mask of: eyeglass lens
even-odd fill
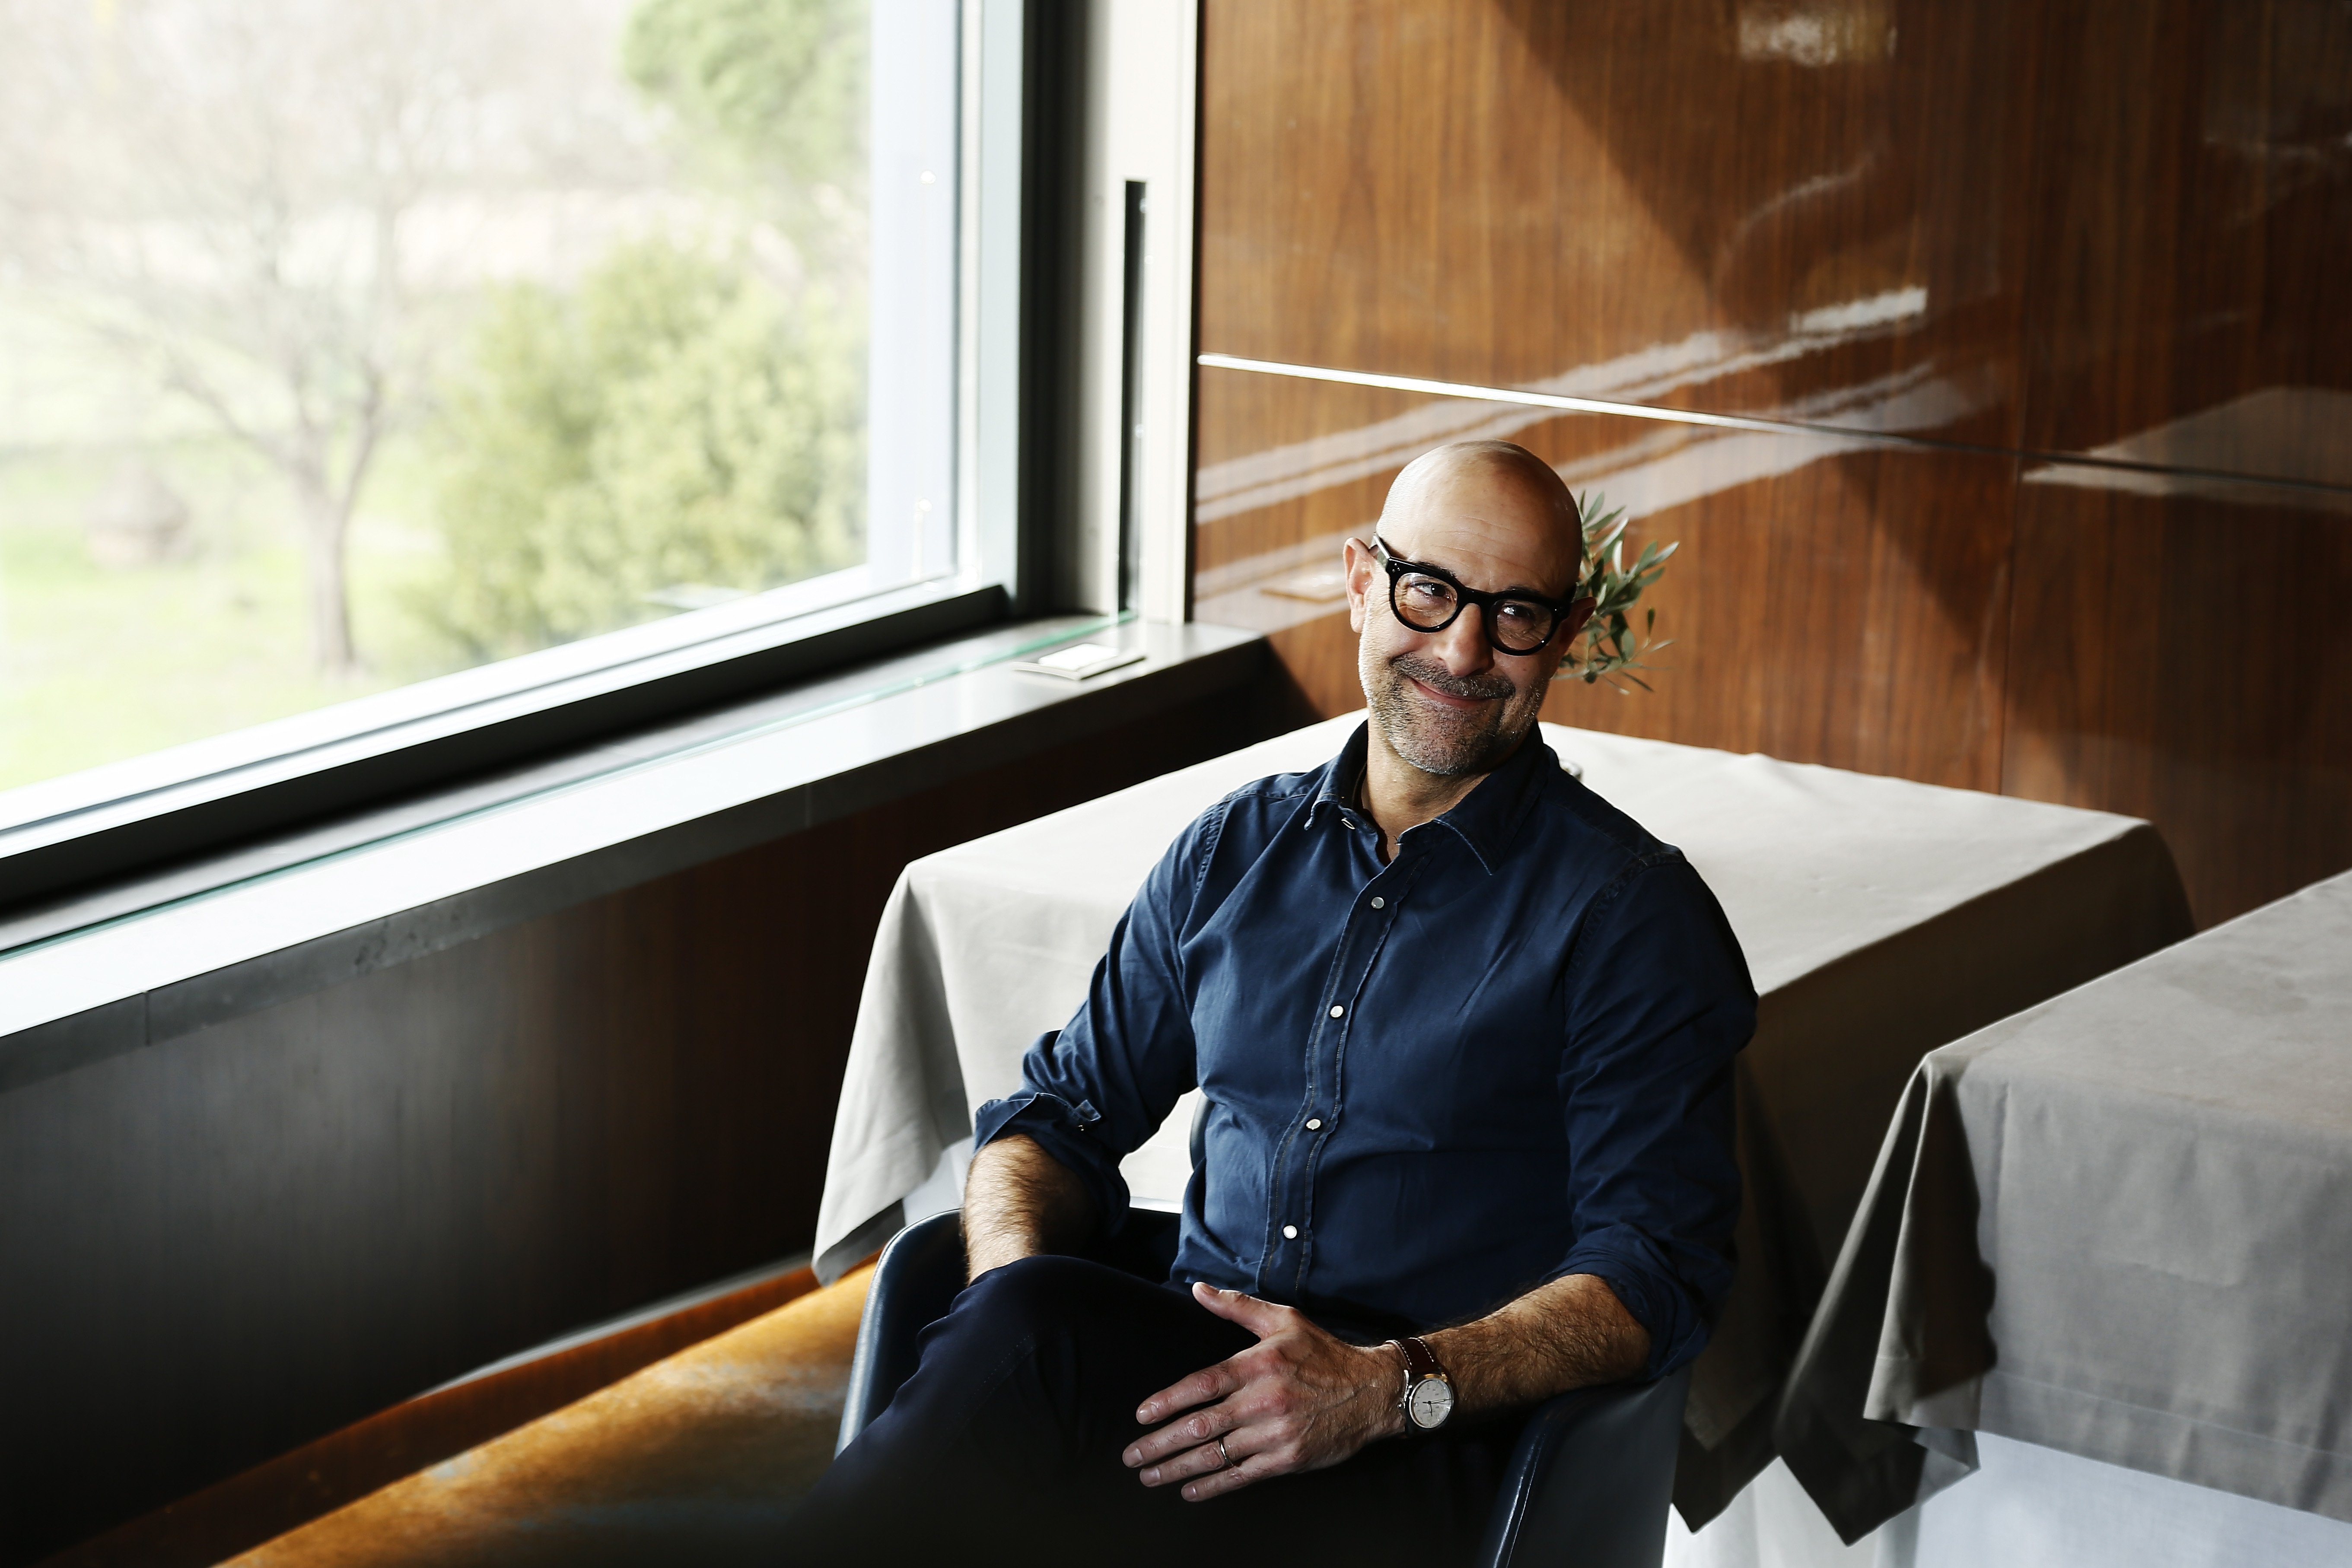
[[[1427,632],[1441,630],[1459,614],[1463,603],[1454,586],[1443,579],[1407,571],[1395,577],[1392,605],[1400,619],[1413,629]],[[1551,607],[1534,601],[1505,597],[1494,603],[1486,613],[1486,630],[1496,643],[1507,651],[1532,652],[1546,645],[1554,632],[1558,615]]]

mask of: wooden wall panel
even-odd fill
[[[2104,0],[2046,8],[2041,53],[2048,89],[2037,95],[2025,349],[2025,444],[2044,450],[2105,450],[2162,463],[2352,485],[2352,313],[2341,301],[2347,251],[2352,247],[2352,9],[2330,0]]]
[[[1801,7],[1676,0],[1635,5],[1568,5],[1547,0],[1370,0],[1345,5],[1211,3],[1205,26],[1202,346],[1246,357],[1716,409],[1866,418],[2001,442],[2015,432],[2026,100],[2000,89],[2032,72],[2032,30],[2008,4],[1901,5],[1868,0]]]
[[[1268,629],[1298,685],[1328,711],[1360,702],[1345,623],[1313,579],[1343,531],[1368,523],[1401,465],[1442,441],[1496,435],[1529,443],[1571,480],[1633,503],[1641,530],[1685,543],[1657,597],[1669,666],[1654,697],[1563,692],[1546,711],[1570,721],[2149,815],[2164,827],[2207,922],[2352,864],[2352,678],[2344,673],[2340,504],[2352,500],[2352,317],[2329,294],[2352,244],[2352,13],[2335,0],[2108,0],[2052,7],[2009,0],[1677,0],[1580,7],[1534,0],[1362,0],[1305,6],[1207,0],[1204,17],[1200,339],[1203,352],[1309,366],[1549,390],[1692,411],[1769,414],[1822,436],[1740,435],[1213,369],[1200,375],[1196,613]],[[2213,475],[2298,481],[2228,500]]]
[[[2061,472],[2074,483],[2050,483],[2046,467],[2021,486],[2004,785],[2008,792],[2149,817],[2175,849],[2197,914],[2207,923],[2251,909],[2352,864],[2352,494],[2292,487]]]

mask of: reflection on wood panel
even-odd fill
[[[1562,5],[1549,0],[1377,0],[1339,7],[1211,3],[1205,26],[1202,345],[1237,355],[1646,402],[1953,433],[2000,443],[2014,436],[2021,215],[1998,196],[2022,180],[2023,110],[1981,89],[2014,73],[2031,41],[2006,6],[1900,5],[1881,0],[1780,7],[1694,0],[1621,6]],[[1872,416],[1847,406],[1857,388],[1874,389]]]
[[[1479,411],[1508,422],[1507,435],[1555,464],[1577,492],[1597,489],[1638,516],[1629,549],[1652,537],[1683,541],[1684,551],[1654,592],[1664,649],[1654,694],[1622,697],[1604,687],[1563,684],[1544,710],[1557,722],[1720,746],[1981,789],[2000,787],[1999,741],[2011,459],[1853,438],[1700,429],[1606,416],[1569,416],[1203,369],[1200,395],[1203,437],[1259,426],[1284,449],[1339,458],[1353,433],[1405,429]],[[1299,683],[1333,712],[1360,705],[1351,636],[1332,584],[1315,593],[1344,536],[1370,529],[1393,467],[1201,524],[1200,616],[1273,631]],[[1268,493],[1280,469],[1262,468]],[[1349,475],[1344,459],[1321,471]]]
[[[2205,431],[2195,461],[2236,471],[2344,483],[2352,433],[2352,318],[2340,298],[2352,226],[2352,8],[2330,0],[2102,0],[2102,4],[2048,6],[2042,27],[2031,206],[2035,218],[2028,263],[2026,445],[2042,449],[2094,449],[2265,392],[2273,401]]]
[[[1548,0],[1376,0],[1308,7],[1211,0],[1204,29],[1202,347],[1238,356],[2084,452],[2264,389],[2323,393],[2297,413],[2310,435],[2220,453],[2221,467],[2298,479],[2352,437],[2352,315],[2329,300],[2352,229],[2352,12],[2333,0],[2119,0],[2052,7],[1922,0],[1669,0],[1636,6],[1565,6]]]
[[[2352,246],[2352,11],[2336,0],[2107,0],[2044,8],[2012,0],[1662,0],[1647,5],[1567,6],[1538,0],[1368,0],[1307,7],[1206,0],[1202,81],[1201,349],[1246,359],[1791,420],[1822,435],[1734,434],[1211,369],[1199,376],[1198,614],[1268,629],[1301,688],[1328,711],[1358,702],[1352,648],[1328,576],[1338,538],[1370,521],[1402,464],[1444,440],[1508,436],[1635,510],[1637,530],[1685,542],[1657,597],[1672,668],[1654,699],[1562,693],[1549,718],[2150,815],[2166,829],[2206,922],[2352,864],[2352,676],[2345,673],[2340,501],[2352,495],[2352,318],[2327,293]],[[2241,606],[2227,666],[2169,636],[2210,637]],[[1890,433],[1978,447],[1968,453],[1869,439]],[[2057,451],[2131,468],[2048,463]]]
[[[2004,788],[2011,793],[2124,812],[2155,820],[2173,847],[2200,918],[2208,922],[2254,907],[2352,863],[2352,492],[2029,468],[2020,495]]]

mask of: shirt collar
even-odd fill
[[[1500,869],[1511,841],[1536,798],[1538,783],[1548,770],[1558,771],[1558,760],[1538,729],[1532,728],[1512,756],[1490,773],[1456,805],[1430,823],[1407,831],[1407,838],[1428,828],[1445,827],[1461,838],[1490,876]],[[1307,820],[1311,828],[1328,815],[1343,812],[1351,818],[1361,815],[1360,789],[1369,747],[1369,723],[1359,725],[1340,752],[1321,770]]]
[[[1365,770],[1369,743],[1369,723],[1360,723],[1337,756],[1320,770],[1307,820],[1310,828],[1331,814],[1344,812],[1352,816],[1360,812],[1360,784]]]

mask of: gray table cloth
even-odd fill
[[[1906,1089],[1783,1404],[1779,1436],[1790,1467],[1849,1542],[1970,1469],[1979,1431],[2352,1521],[2352,875],[2332,879],[1985,1029],[1922,1060]]]
[[[2147,825],[2116,816],[1732,753],[1546,725],[1546,739],[1587,784],[1686,854],[1716,892],[1746,951],[1761,999],[1758,1037],[1739,1060],[1740,1152],[1748,1191],[1739,1230],[1740,1271],[1724,1317],[1696,1371],[1675,1502],[1694,1525],[1715,1514],[1770,1458],[1776,1400],[1906,1079],[1925,1052],[2187,935],[2189,918],[2169,853]],[[1014,1089],[1020,1055],[1038,1034],[1066,1023],[1120,913],[1164,848],[1192,818],[1244,782],[1328,761],[1360,719],[1335,719],[910,864],[886,908],[866,977],[834,1138],[817,1236],[818,1273],[830,1279],[872,1251],[901,1224],[905,1202],[970,1134],[977,1105]],[[1124,1168],[1139,1201],[1177,1202],[1188,1176],[1189,1098]]]

